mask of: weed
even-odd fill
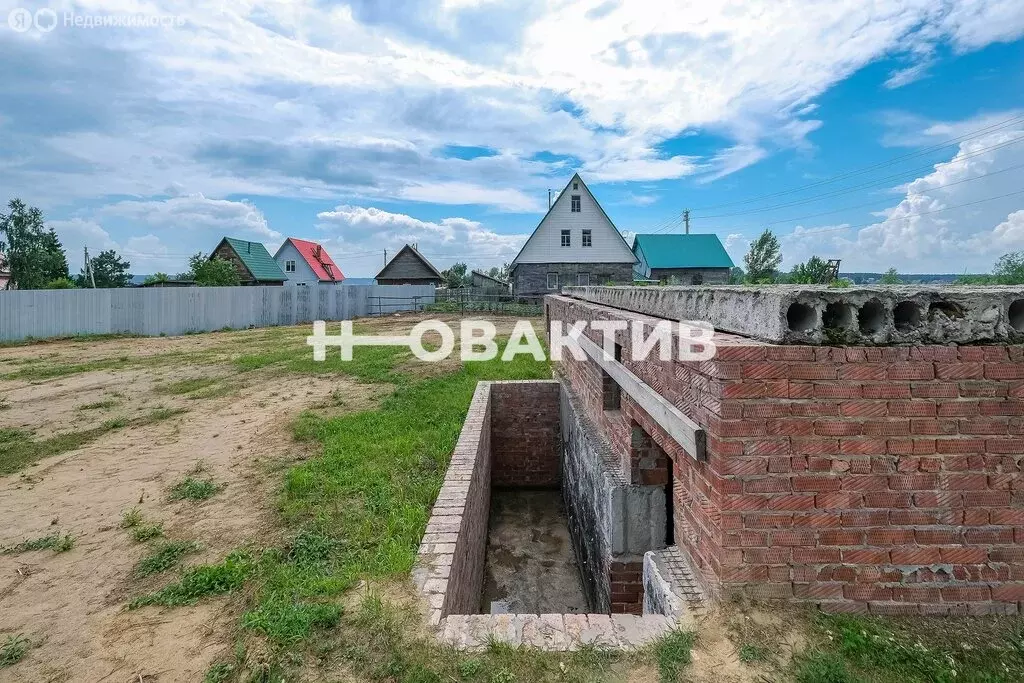
[[[798,683],[858,683],[859,679],[854,677],[849,671],[845,663],[841,657],[835,654],[818,651],[813,651],[804,655],[798,656],[794,661],[796,666],[795,679]]]
[[[457,665],[459,676],[463,679],[472,679],[476,677],[484,667],[482,660],[471,658],[462,661]]]
[[[101,409],[107,409],[116,406],[119,402],[113,399],[107,399],[99,401],[80,405],[75,408],[80,411],[96,410]]]
[[[131,529],[130,534],[133,540],[137,542],[145,542],[163,536],[163,528],[162,523],[141,523]]]
[[[187,379],[160,385],[154,387],[154,392],[161,394],[180,395],[187,394],[210,387],[218,382],[217,378],[202,377],[200,378]]]
[[[745,643],[739,648],[738,655],[740,661],[746,663],[764,661],[769,657],[769,653],[767,649],[760,645],[749,643]]]
[[[653,646],[655,658],[657,662],[660,679],[663,683],[671,683],[677,681],[683,668],[690,664],[692,660],[691,651],[695,641],[695,633],[681,630],[674,630],[659,639]]]
[[[10,409],[11,405],[9,401],[6,397],[0,397],[0,410],[5,410]]]
[[[187,412],[185,409],[175,408],[155,408],[148,413],[138,417],[131,421],[132,426],[142,426],[157,423]]]
[[[50,535],[24,541],[10,547],[0,546],[0,554],[13,554],[50,549],[57,553],[67,552],[74,547],[75,539],[71,534],[62,534],[58,531]]]
[[[30,641],[21,634],[8,636],[0,646],[0,668],[13,665],[22,659],[29,647]]]
[[[129,425],[129,419],[125,417],[119,417],[110,419],[102,423],[102,429],[105,431],[111,431],[123,428]]]
[[[212,565],[201,565],[187,570],[178,582],[170,585],[154,593],[137,598],[129,604],[129,609],[150,605],[177,606],[194,604],[205,596],[229,593],[239,589],[254,568],[253,558],[247,553],[235,550],[220,563]]]
[[[186,499],[191,500],[204,500],[210,498],[221,490],[222,486],[208,479],[199,479],[192,476],[189,476],[184,479],[173,486],[170,491],[170,500],[174,501]]]
[[[165,571],[175,566],[187,555],[198,551],[199,547],[194,541],[167,541],[155,545],[150,555],[144,558],[136,565],[135,573],[140,576],[147,576]]]
[[[128,510],[124,511],[121,518],[120,527],[124,529],[129,529],[137,526],[144,520],[141,512],[137,507],[133,507]]]
[[[230,678],[235,668],[231,663],[222,663],[214,663],[208,670],[204,676],[203,683],[226,683]]]

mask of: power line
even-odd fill
[[[1024,194],[1024,190],[1019,190],[1014,192],[1001,195],[925,212],[915,213],[895,218],[886,218],[880,221],[876,221],[859,225],[847,225],[824,229],[803,231],[799,233],[794,232],[780,236],[780,240],[792,237],[846,230],[864,228],[896,221],[909,219],[943,212],[1005,198],[1021,194]]]
[[[1024,120],[1024,115],[1018,115],[1007,119],[969,132],[941,143],[870,165],[858,168],[812,183],[790,189],[739,200],[701,207],[694,211],[700,211],[734,205],[748,203],[801,191],[865,173],[897,163],[904,160],[921,156],[940,150],[958,143],[1008,127]]]

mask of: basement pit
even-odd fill
[[[491,640],[552,650],[569,650],[588,645],[623,648],[640,647],[667,632],[692,615],[684,606],[694,601],[693,575],[686,575],[676,549],[665,544],[671,537],[665,475],[657,485],[630,485],[617,462],[561,381],[479,382],[423,538],[413,577],[429,608],[429,621],[441,641],[462,649],[482,648]],[[634,436],[633,453],[646,459],[658,459],[658,447],[640,430]]]

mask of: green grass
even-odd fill
[[[210,498],[221,490],[222,486],[209,479],[201,479],[191,476],[189,476],[170,487],[169,499],[173,501],[184,500],[204,500]]]
[[[154,387],[154,392],[161,394],[178,395],[189,394],[215,385],[219,380],[215,378],[193,378],[160,385]]]
[[[664,683],[673,683],[678,680],[680,674],[692,661],[692,649],[695,642],[696,634],[690,631],[674,630],[665,635],[653,645],[654,656],[657,663],[660,680]]]
[[[70,550],[74,547],[75,537],[70,534],[61,534],[59,531],[52,534],[34,539],[26,540],[12,546],[0,546],[0,554],[16,554],[33,551],[45,550],[49,549],[57,553],[65,552]]]
[[[10,409],[11,405],[9,401],[6,397],[0,397],[0,410],[5,410]]]
[[[741,662],[747,663],[765,661],[772,655],[765,647],[757,644],[746,643],[741,645],[738,651],[738,656]]]
[[[106,409],[116,406],[120,403],[114,399],[106,399],[104,400],[88,403],[77,406],[77,410],[82,411]]]
[[[145,542],[163,536],[163,527],[162,523],[140,523],[130,529],[130,535],[135,542]]]
[[[800,683],[1009,683],[1024,680],[1024,624],[1014,619],[933,619],[899,620],[840,615],[820,615],[813,624],[819,642],[794,660],[793,677]]]
[[[194,541],[167,541],[155,544],[150,555],[139,561],[135,568],[135,573],[139,576],[147,576],[166,571],[178,565],[185,556],[197,552],[200,548]]]
[[[180,580],[154,593],[138,597],[129,603],[129,610],[149,605],[170,606],[192,605],[204,597],[229,593],[240,589],[254,568],[254,560],[250,554],[238,550],[228,555],[221,563],[194,567],[185,571]]]
[[[8,636],[0,646],[0,668],[10,666],[16,663],[22,659],[26,653],[30,645],[29,640],[21,634]]]
[[[121,518],[120,527],[124,529],[128,529],[136,527],[143,522],[143,517],[141,512],[137,507],[133,507],[128,510],[124,511]]]

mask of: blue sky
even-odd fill
[[[682,209],[690,208],[693,231],[718,233],[738,264],[751,238],[768,225],[781,236],[786,268],[814,254],[844,260],[844,270],[987,271],[1000,254],[1024,248],[1024,8],[1018,0],[762,1],[652,4],[625,1],[447,0],[244,2],[223,3],[113,0],[38,3],[0,0],[0,193],[42,207],[77,268],[83,246],[121,250],[138,273],[182,271],[191,252],[212,250],[223,234],[260,240],[274,250],[287,235],[322,241],[348,276],[371,277],[402,244],[413,241],[442,269],[458,259],[483,269],[510,260],[544,212],[548,188],[560,189],[578,169],[622,232],[680,231]],[[18,7],[53,10],[59,19],[52,31],[16,31],[3,20]],[[88,25],[133,16],[174,19],[161,26]]]

